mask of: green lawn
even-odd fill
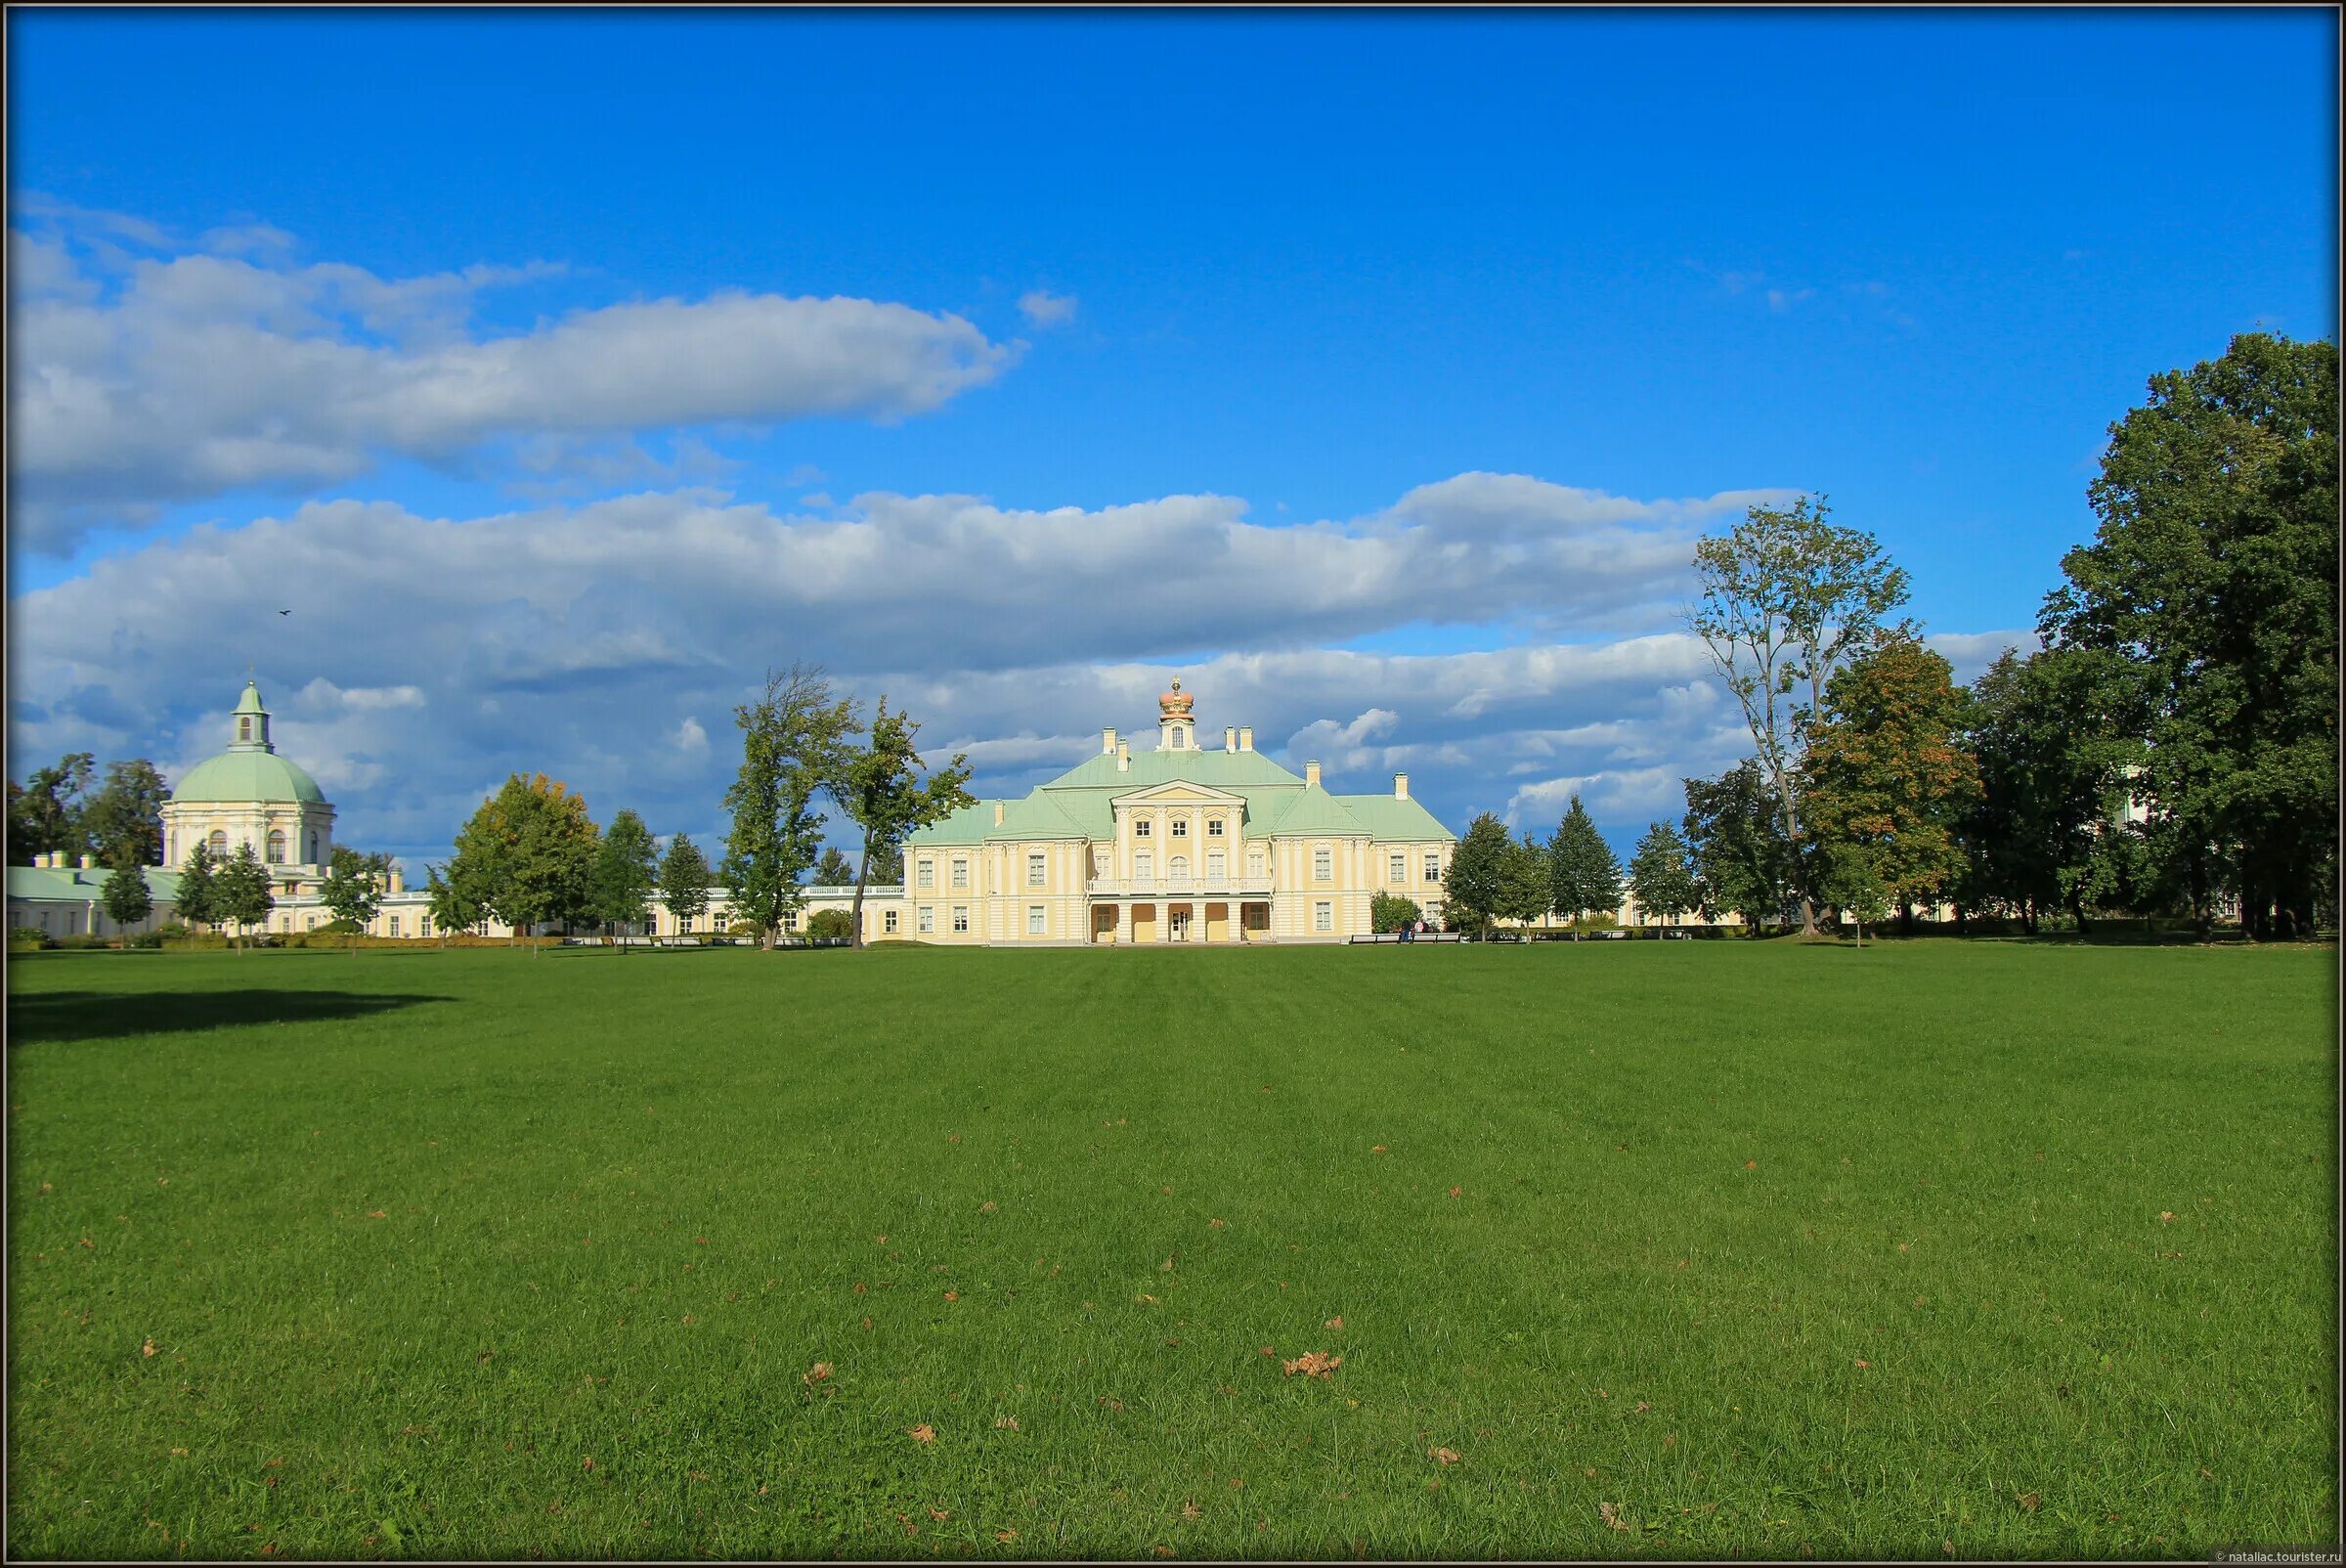
[[[1252,951],[42,954],[9,964],[9,1548],[12,1556],[2203,1556],[2214,1545],[2337,1540],[2335,951],[2112,948],[1938,941],[1848,948],[1730,942]],[[1343,1359],[1325,1378],[1282,1371],[1307,1351]]]

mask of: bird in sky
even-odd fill
[[[278,613],[282,616],[288,616],[292,612],[288,609],[281,609]]]

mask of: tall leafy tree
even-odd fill
[[[57,765],[35,769],[21,789],[12,794],[7,827],[9,858],[12,864],[30,865],[39,854],[61,850],[75,854],[85,851],[88,844],[82,831],[81,811],[95,769],[93,753],[74,753],[65,755]]]
[[[762,949],[771,951],[788,917],[804,903],[803,878],[817,858],[825,817],[815,801],[838,784],[847,764],[847,739],[857,727],[851,702],[836,698],[819,668],[795,664],[787,673],[769,672],[761,699],[736,709],[736,720],[744,739],[743,762],[723,801],[732,817],[723,869],[734,917],[756,929]]]
[[[140,866],[160,865],[164,852],[159,813],[171,796],[167,784],[149,760],[109,761],[104,784],[89,798],[80,814],[81,835],[101,863],[118,866],[126,856]]]
[[[1781,918],[1798,895],[1794,874],[1794,850],[1776,802],[1759,762],[1748,759],[1716,780],[1685,779],[1688,809],[1683,820],[1700,887],[1700,906],[1708,919],[1729,911],[1742,918],[1751,936],[1759,936],[1763,923]]]
[[[974,802],[966,787],[972,773],[965,755],[957,754],[948,764],[929,771],[913,743],[920,726],[901,711],[890,712],[885,694],[881,695],[866,743],[846,758],[838,799],[852,819],[864,830],[863,849],[858,860],[849,942],[859,950],[863,937],[862,903],[875,862],[885,850],[895,857],[894,881],[902,881],[900,846],[910,834]]]
[[[355,953],[357,933],[364,930],[377,913],[389,867],[388,857],[380,853],[363,853],[348,846],[336,845],[332,849],[326,877],[321,886],[321,899],[336,918],[356,928],[350,935],[349,947]]]
[[[1694,561],[1701,596],[1687,620],[1744,715],[1787,842],[1798,849],[1803,837],[1798,785],[1806,716],[1823,709],[1825,685],[1842,664],[1891,629],[1884,620],[1909,597],[1907,574],[1890,563],[1871,534],[1832,525],[1825,498],[1801,497],[1790,509],[1754,504],[1728,534],[1701,539]],[[1813,905],[1803,893],[1801,913],[1803,930],[1814,930]]]
[[[456,933],[471,931],[482,922],[486,914],[484,902],[455,877],[452,869],[437,863],[427,863],[427,912],[444,947]]]
[[[177,918],[192,929],[216,925],[222,917],[218,911],[220,906],[218,866],[206,843],[199,840],[179,874],[174,901]]]
[[[1503,823],[1487,810],[1475,818],[1453,855],[1444,884],[1446,923],[1455,929],[1487,936],[1492,919],[1499,912],[1502,900],[1502,883],[1512,840]]]
[[[1955,880],[1965,864],[1955,828],[1979,796],[1978,764],[1963,744],[1969,706],[1968,693],[1954,684],[1948,661],[1913,637],[1892,634],[1837,672],[1827,684],[1824,710],[1808,715],[1802,783],[1809,827],[1823,843],[1858,846],[1911,928],[1913,903],[1933,900]]]
[[[710,869],[704,854],[683,832],[674,835],[659,869],[659,892],[662,900],[681,931],[690,931],[709,907]]]
[[[2151,377],[2148,402],[2115,424],[2088,497],[2101,521],[2094,541],[2064,557],[2064,586],[2048,596],[2039,628],[2051,647],[2102,649],[2122,659],[2140,675],[2134,728],[2147,746],[2140,781],[2155,823],[2148,837],[2187,893],[2204,934],[2216,893],[2229,884],[2238,893],[2244,931],[2252,939],[2311,932],[2321,870],[2335,855],[2337,815],[2338,357],[2336,344],[2256,333],[2235,336],[2223,358]]]
[[[1833,841],[1822,846],[1819,893],[1826,902],[1851,918],[1856,928],[1856,946],[1863,947],[1865,925],[1886,919],[1890,905],[1890,891],[1878,870],[1874,850],[1846,841]]]
[[[129,928],[145,920],[152,912],[152,897],[142,866],[135,861],[124,859],[117,862],[102,887],[101,901],[109,918],[119,931],[127,932]]]
[[[2032,935],[2043,916],[2066,904],[2083,929],[2088,905],[2130,907],[2140,898],[2142,837],[2123,825],[2124,767],[2139,761],[2141,748],[2122,728],[2132,675],[2118,661],[2095,649],[2045,650],[2025,658],[2009,648],[1972,684],[1965,745],[1979,770],[1980,791],[1956,825],[1964,865],[1953,891],[1962,908],[1994,907],[2014,914]]]
[[[1498,916],[1527,926],[1548,914],[1553,894],[1552,859],[1547,850],[1527,835],[1522,841],[1509,840],[1499,859]]]
[[[656,882],[656,843],[642,821],[631,809],[618,810],[602,837],[593,868],[594,909],[601,919],[615,926],[641,924],[650,919],[649,904]],[[624,954],[625,943],[615,943],[615,950]]]
[[[814,885],[828,887],[847,886],[854,881],[854,868],[844,852],[834,846],[826,848],[813,870],[811,880]]]
[[[250,842],[242,844],[216,880],[218,916],[235,924],[238,949],[243,950],[248,943],[248,932],[264,923],[275,902],[271,874]]]
[[[478,891],[482,904],[513,929],[516,941],[543,924],[586,918],[592,906],[594,862],[600,836],[583,798],[543,774],[515,774],[477,809],[458,834],[450,880]]]
[[[1621,874],[1618,860],[1597,830],[1577,792],[1570,797],[1568,808],[1547,847],[1553,910],[1570,923],[1592,911],[1611,913],[1619,907],[1621,896]]]
[[[1686,913],[1698,906],[1700,897],[1698,882],[1685,844],[1675,828],[1666,822],[1655,821],[1640,840],[1628,870],[1630,893],[1641,910],[1660,916],[1673,925]]]
[[[1414,900],[1379,891],[1371,895],[1370,914],[1372,932],[1382,934],[1397,933],[1421,918],[1421,909]]]

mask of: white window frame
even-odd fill
[[[934,935],[934,906],[919,906],[917,913],[917,935],[927,936]]]
[[[1428,851],[1424,857],[1425,880],[1429,883],[1439,883],[1441,879],[1441,856],[1439,851]]]
[[[1333,928],[1332,917],[1333,906],[1332,901],[1321,900],[1314,903],[1314,932],[1319,933],[1332,933]]]
[[[1047,907],[1043,905],[1029,905],[1027,909],[1027,925],[1026,934],[1030,936],[1047,936]]]
[[[1267,856],[1261,849],[1249,849],[1248,858],[1248,876],[1255,878],[1267,876]]]
[[[932,890],[934,886],[934,863],[933,859],[925,857],[918,860],[916,864],[916,887],[925,890]]]
[[[1047,866],[1047,855],[1043,852],[1030,851],[1026,856],[1027,882],[1028,887],[1044,887],[1048,885]]]
[[[883,935],[895,935],[899,928],[898,911],[892,909],[883,910]]]
[[[1148,881],[1153,879],[1154,869],[1152,852],[1148,850],[1137,850],[1134,855],[1134,876],[1136,880]]]
[[[968,905],[952,905],[952,932],[957,935],[966,935],[970,930],[970,910]]]
[[[427,938],[432,936],[432,915],[427,911],[421,916],[419,926],[419,936]],[[286,922],[286,930],[291,930],[289,916]]]
[[[950,879],[950,887],[955,890],[967,890],[970,886],[970,862],[968,858],[956,856],[951,862]]]
[[[1225,837],[1225,817],[1218,816],[1207,817],[1207,837],[1212,838]]]
[[[1152,818],[1146,816],[1136,816],[1133,820],[1134,838],[1152,838]]]
[[[1406,852],[1397,851],[1389,854],[1388,859],[1389,882],[1394,885],[1402,885],[1408,881],[1408,858]]]
[[[1170,828],[1170,837],[1178,839],[1186,839],[1190,836],[1188,830],[1190,820],[1186,817],[1177,815],[1171,819]]]
[[[1313,880],[1316,884],[1332,882],[1332,848],[1324,845],[1315,847],[1313,850]]]
[[[400,936],[400,916],[396,914],[391,914],[387,917],[388,923],[388,936],[395,938]]]
[[[1206,867],[1205,875],[1210,880],[1218,882],[1225,879],[1227,875],[1227,865],[1225,851],[1218,848],[1207,850],[1205,863]]]

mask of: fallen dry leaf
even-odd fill
[[[1373,1154],[1382,1154],[1387,1152],[1387,1147],[1382,1145],[1373,1146],[1370,1152]]]
[[[1325,1381],[1344,1360],[1341,1356],[1330,1357],[1322,1352],[1312,1351],[1294,1359],[1282,1361],[1284,1374],[1290,1377],[1299,1372]]]
[[[1331,1329],[1341,1330],[1344,1326],[1343,1318],[1339,1315],[1326,1321],[1325,1327]]]
[[[948,1289],[943,1292],[943,1299],[948,1302],[957,1301],[959,1297],[957,1290]]]
[[[1209,1228],[1218,1229],[1226,1227],[1226,1222],[1218,1218],[1209,1219]]]
[[[1857,1369],[1864,1370],[1870,1370],[1872,1366],[1872,1362],[1862,1359],[1856,1359],[1854,1364]]]
[[[984,1213],[992,1213],[997,1211],[997,1205],[992,1199],[980,1204],[979,1212]]]
[[[157,1349],[152,1337],[147,1337],[142,1347],[142,1355],[150,1358],[157,1354]]]
[[[928,1511],[933,1521],[942,1522],[950,1518],[951,1510],[931,1506]]]
[[[1195,1520],[1202,1516],[1202,1508],[1193,1501],[1184,1503],[1181,1512],[1183,1518],[1189,1520]]]
[[[996,1532],[995,1538],[998,1542],[1006,1544],[1014,1542],[1018,1539],[1018,1530],[1011,1528],[1006,1528]]]
[[[2038,1510],[2041,1501],[2039,1494],[2032,1492],[2020,1496],[2018,1501],[2019,1506],[2024,1511],[2032,1513]]]
[[[2162,1224],[2172,1223],[2177,1217],[2174,1211],[2162,1211],[2158,1217]]]
[[[933,1426],[927,1423],[923,1423],[908,1429],[908,1433],[917,1441],[925,1445],[934,1442],[936,1434]]]
[[[1744,1168],[1748,1170],[1753,1170],[1757,1169],[1757,1163],[1756,1159],[1747,1159]]]
[[[1455,1198],[1462,1197],[1462,1186],[1454,1186],[1449,1192],[1449,1198]]]
[[[1015,1416],[1005,1416],[996,1419],[993,1424],[996,1429],[1019,1430],[1019,1422]]]
[[[582,1467],[584,1471],[592,1471],[595,1467],[595,1460],[590,1457],[586,1457],[583,1459]]]
[[[1641,1400],[1635,1405],[1633,1414],[1641,1414],[1646,1412],[1651,1409],[1650,1403]]]
[[[949,1144],[957,1144],[961,1142],[961,1136],[956,1134],[954,1135],[949,1135],[947,1140]]]
[[[1461,1457],[1457,1452],[1446,1447],[1437,1447],[1429,1450],[1429,1455],[1437,1460],[1440,1465],[1447,1466],[1457,1462]]]
[[[835,1370],[833,1364],[826,1362],[816,1362],[807,1373],[803,1374],[802,1381],[810,1386],[823,1381],[831,1377]]]
[[[1610,1503],[1599,1503],[1598,1507],[1603,1521],[1611,1528],[1618,1531],[1629,1531],[1632,1527],[1621,1514],[1616,1505]]]

